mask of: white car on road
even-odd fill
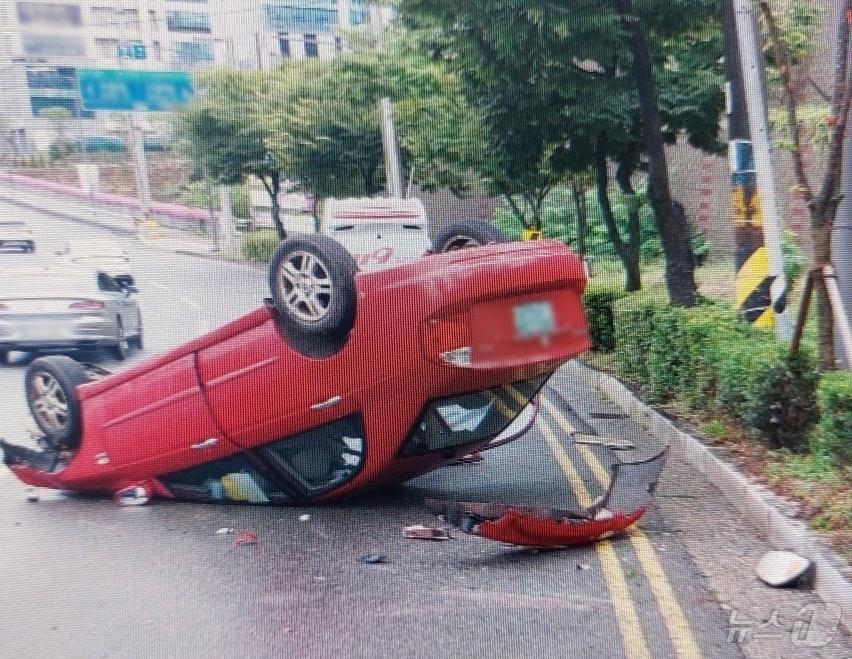
[[[109,239],[70,240],[58,254],[64,257],[69,265],[101,270],[107,273],[122,287],[132,287],[136,284],[131,271],[131,264],[129,255],[119,242]]]

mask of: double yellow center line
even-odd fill
[[[685,615],[675,595],[658,557],[645,533],[637,527],[631,527],[628,537],[648,582],[665,625],[676,656],[686,658],[698,658],[702,656]],[[647,641],[626,583],[626,579],[613,545],[607,540],[598,542],[595,546],[617,618],[623,646],[626,656],[637,659],[650,657]],[[558,438],[544,418],[539,415],[539,426],[543,436],[579,502],[584,507],[590,505],[592,499],[581,477]],[[578,452],[600,485],[605,489],[609,482],[611,472],[602,465],[595,454],[588,446],[577,445]],[[576,431],[556,406],[542,395],[540,399],[542,407],[566,434]]]

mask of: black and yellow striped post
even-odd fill
[[[730,140],[729,145],[731,164],[732,204],[736,248],[735,263],[736,271],[735,294],[735,305],[745,320],[756,326],[770,329],[774,327],[771,288],[775,278],[770,275],[769,253],[764,243],[763,221],[756,183],[751,141],[745,140]]]

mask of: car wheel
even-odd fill
[[[143,324],[141,314],[138,316],[137,329],[137,333],[134,338],[133,341],[135,347],[140,350],[144,348],[143,329]]]
[[[129,342],[120,318],[117,322],[117,343],[113,346],[111,351],[113,356],[120,361],[124,361],[129,356],[130,350]]]
[[[354,325],[356,306],[355,274],[356,265],[351,255],[341,244],[326,236],[310,235],[285,239],[277,247],[271,259],[269,279],[273,303],[288,336],[303,337],[308,340],[320,338],[345,337]]]
[[[508,238],[498,229],[489,223],[478,221],[467,221],[452,225],[439,233],[433,244],[434,251],[439,253],[474,247],[484,246],[490,243],[498,243],[507,242]]]
[[[35,359],[28,367],[25,378],[26,398],[30,412],[51,447],[58,450],[68,450],[76,448],[79,444],[81,421],[80,405],[74,393],[76,387],[88,381],[87,373],[83,365],[66,356],[50,356]]]
[[[9,351],[7,350],[0,350],[0,364],[4,365],[9,363]]]

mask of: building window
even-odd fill
[[[368,13],[366,7],[366,3],[362,0],[351,0],[350,6],[349,17],[350,25],[354,26],[363,24],[368,21]]]
[[[41,2],[17,2],[17,11],[19,24],[62,25],[81,25],[81,11],[79,5]]]
[[[76,88],[76,76],[75,69],[70,67],[40,67],[38,68],[27,68],[26,74],[27,87],[32,90],[61,90],[74,91]]]
[[[140,29],[139,15],[137,9],[130,9],[118,8],[107,6],[94,6],[90,8],[90,14],[94,27],[114,27],[120,29]]]
[[[23,37],[23,47],[24,51],[27,55],[42,56],[52,56],[85,55],[85,48],[82,39],[78,38],[59,35],[53,35],[25,34]]]
[[[212,44],[205,42],[176,42],[174,45],[174,61],[179,64],[190,65],[200,64],[212,62],[214,58]]]
[[[150,29],[153,31],[157,31],[159,26],[158,23],[157,14],[155,10],[148,10],[148,18]]]
[[[162,56],[161,45],[159,41],[152,41],[151,47],[152,59],[155,61],[162,61]]]
[[[78,99],[74,97],[40,96],[30,96],[30,103],[33,117],[41,117],[43,113],[50,108],[59,108],[67,110],[70,117],[76,117],[90,118],[94,116],[94,112],[82,110]]]
[[[209,17],[207,13],[202,12],[180,11],[171,11],[166,13],[166,20],[167,28],[171,31],[200,32],[210,32]]]
[[[95,44],[97,51],[97,56],[103,58],[115,58],[117,55],[119,44],[119,39],[103,38],[95,38]]]
[[[318,49],[317,34],[304,34],[304,46],[305,56],[309,58],[317,58],[319,54]]]
[[[302,0],[290,0],[285,2],[263,5],[264,20],[269,29],[275,31],[300,32],[329,32],[338,25],[338,16],[336,0],[316,0],[309,2]]]
[[[283,59],[288,59],[291,57],[291,53],[290,40],[288,34],[280,35],[279,36],[278,40],[279,44],[279,50],[280,54]]]

